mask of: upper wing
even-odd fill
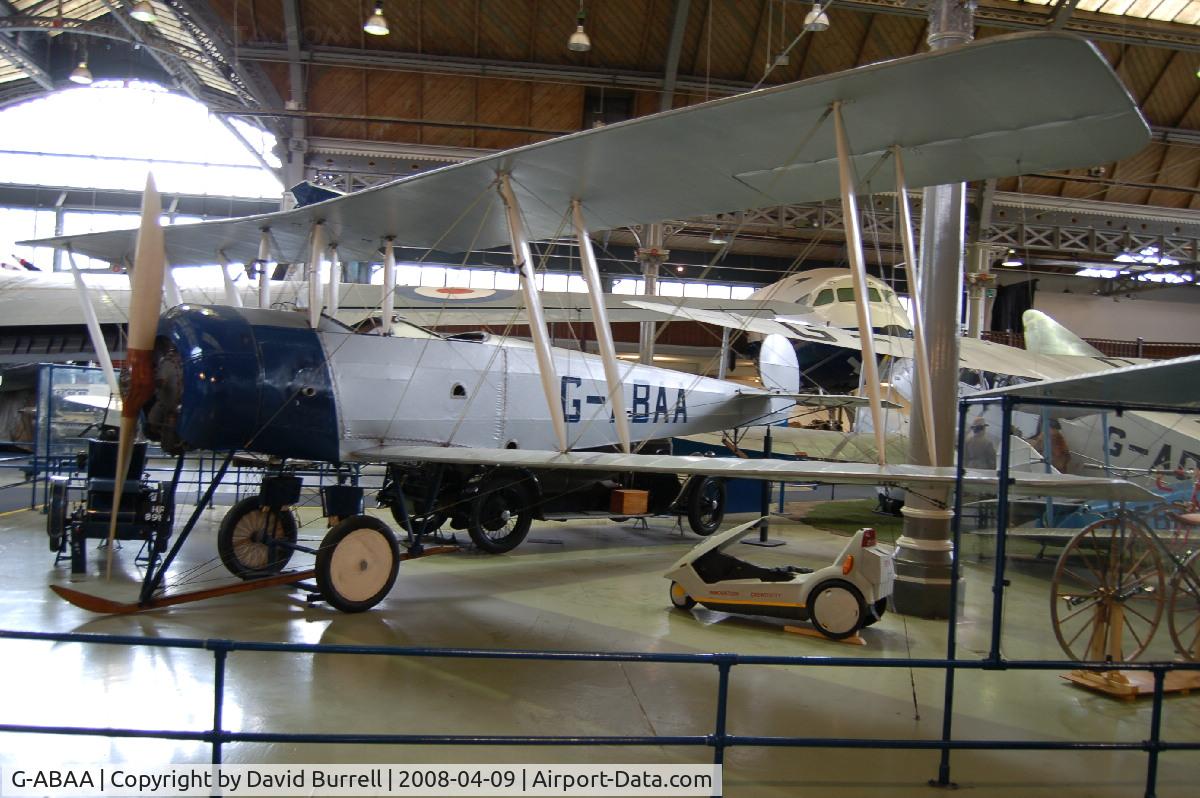
[[[840,101],[861,192],[894,191],[892,146],[900,146],[910,188],[1114,162],[1136,151],[1149,140],[1147,124],[1103,57],[1086,41],[1067,34],[1046,32],[998,37],[717,100],[558,138],[418,175],[284,213],[169,227],[164,231],[168,259],[174,266],[214,262],[218,251],[238,263],[256,258],[262,230],[270,230],[276,261],[306,261],[306,239],[313,224],[321,221],[343,260],[376,260],[382,238],[391,236],[400,244],[454,252],[506,244],[509,237],[493,184],[498,173],[510,173],[532,239],[548,239],[569,228],[564,219],[573,198],[582,200],[590,225],[596,229],[831,198],[839,193],[833,126],[827,115],[832,103]],[[118,231],[30,242],[62,247],[113,262],[132,260],[134,232]]]
[[[956,476],[955,468],[908,465],[881,466],[859,463],[833,463],[768,459],[711,458],[696,456],[650,455],[585,452],[562,453],[530,450],[428,447],[385,446],[355,452],[354,459],[367,462],[395,462],[408,461],[517,467],[624,472],[645,472],[736,477],[774,481],[804,481],[839,484],[890,485],[907,488],[954,487]],[[1010,475],[1010,491],[1015,495],[1031,495],[1070,498],[1105,498],[1111,501],[1151,501],[1159,498],[1151,491],[1124,480],[1067,475],[1022,473]],[[963,486],[991,492],[995,490],[997,481],[995,472],[967,470]]]

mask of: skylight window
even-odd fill
[[[4,182],[82,188],[142,190],[147,170],[154,173],[159,190],[167,193],[264,198],[281,196],[283,185],[230,129],[198,102],[149,83],[108,81],[81,88],[65,90],[5,109],[0,115],[5,142],[0,150]],[[271,152],[275,137],[234,119],[231,123],[264,160],[276,167],[280,163]]]

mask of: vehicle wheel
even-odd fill
[[[400,563],[399,547],[395,536],[384,522],[371,516],[357,515],[348,517],[331,528],[322,541],[316,556],[316,581],[323,599],[336,609],[349,613],[362,612],[376,605],[392,590]]]
[[[881,620],[886,611],[888,599],[886,597],[878,600],[872,606],[873,611],[867,613],[862,626],[864,628],[871,626]]]
[[[1157,545],[1147,531],[1131,517],[1103,518],[1084,528],[1071,539],[1056,564],[1051,585],[1051,618],[1057,640],[1065,653],[1075,661],[1132,661],[1145,650],[1159,624],[1163,610],[1166,582]],[[1110,637],[1114,629],[1120,630],[1120,645],[1118,649]]]
[[[67,481],[63,479],[51,479],[49,483],[49,492],[47,508],[47,532],[49,539],[49,549],[53,552],[59,552],[62,548],[65,537],[68,505],[67,496]]]
[[[1188,544],[1193,528],[1186,524],[1180,522],[1178,516],[1192,511],[1187,505],[1180,502],[1164,502],[1154,506],[1147,510],[1136,515],[1138,521],[1161,542],[1167,543],[1169,547],[1178,546],[1182,547]]]
[[[672,581],[669,590],[670,600],[674,607],[684,610],[689,610],[694,607],[697,603],[695,599],[691,597],[679,583]]]
[[[1172,580],[1168,604],[1168,624],[1171,637],[1177,651],[1181,656],[1190,661],[1200,661],[1200,551],[1196,551],[1183,563],[1179,566]]]
[[[291,511],[275,513],[269,507],[262,507],[260,496],[252,496],[236,503],[223,518],[218,531],[217,548],[221,561],[230,572],[242,579],[249,579],[279,573],[290,560],[297,537],[297,522]]]
[[[468,511],[467,531],[472,541],[483,551],[494,554],[504,553],[512,550],[522,542],[528,533],[532,522],[532,510],[527,507],[522,492],[509,484],[493,489],[486,489],[471,501]]]
[[[808,603],[810,618],[815,628],[823,635],[832,639],[839,640],[851,636],[862,626],[867,614],[866,606],[859,590],[850,583],[840,580],[827,580],[810,592]]]
[[[429,517],[431,519],[425,529],[425,534],[432,534],[438,531],[445,523],[449,516],[445,513],[435,512]],[[407,532],[404,522],[403,515],[396,504],[392,503],[389,508],[393,518],[398,526],[398,528]],[[415,530],[420,530],[422,526],[423,516],[410,516]]]
[[[723,479],[705,476],[695,485],[688,498],[687,507],[689,524],[692,531],[701,536],[707,536],[718,530],[724,516],[726,500],[726,487]]]

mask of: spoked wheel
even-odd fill
[[[400,563],[400,552],[396,537],[384,522],[371,516],[357,515],[348,517],[331,528],[324,538],[316,556],[316,581],[322,597],[333,607],[347,613],[363,612],[383,600],[393,587]]]
[[[274,512],[270,508],[262,506],[260,496],[253,496],[236,503],[223,518],[218,531],[217,547],[220,560],[230,572],[244,580],[278,573],[286,566],[292,555],[293,547],[297,540],[297,522],[291,511]]]
[[[867,613],[866,606],[859,590],[852,584],[839,580],[828,580],[813,590],[808,599],[810,618],[814,626],[821,634],[832,639],[843,639],[852,635],[862,626]]]
[[[723,479],[705,476],[692,490],[687,503],[689,526],[699,536],[709,536],[718,529],[724,516],[726,501],[726,487]]]
[[[1168,604],[1168,624],[1171,637],[1177,652],[1189,661],[1200,661],[1200,551],[1196,551],[1179,566],[1171,582]]]
[[[521,491],[513,486],[504,486],[494,489],[485,489],[469,504],[467,529],[468,534],[477,547],[486,552],[496,554],[511,551],[524,540],[531,526],[533,516]]]
[[[696,600],[689,595],[686,591],[679,583],[673,581],[670,583],[669,594],[672,605],[677,608],[684,610],[689,610],[697,604]]]
[[[1190,512],[1190,507],[1180,502],[1162,502],[1137,515],[1137,520],[1161,542],[1170,544],[1176,541],[1182,544],[1186,544],[1194,531],[1192,527],[1180,521],[1178,516]]]
[[[67,494],[67,480],[60,478],[52,478],[49,483],[49,493],[47,507],[47,530],[50,551],[59,552],[62,548],[65,538],[68,505]]]
[[[426,516],[413,515],[411,503],[406,506],[410,513],[410,519],[414,527],[414,532],[421,532],[423,528],[425,534],[432,534],[438,531],[445,523],[448,518],[448,514],[436,511],[429,516],[428,522],[425,521]],[[391,514],[399,528],[406,531],[403,514],[398,506],[394,503],[389,506]]]
[[[1164,572],[1156,543],[1150,534],[1130,516],[1102,519],[1084,528],[1070,541],[1057,562],[1052,580],[1051,615],[1056,637],[1064,652],[1073,660],[1126,662],[1136,659],[1149,644],[1160,621],[1166,596]]]

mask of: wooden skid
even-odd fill
[[[803,626],[799,626],[785,625],[784,631],[790,633],[834,643],[862,646],[866,645],[866,641],[857,633],[842,639],[836,639],[830,638],[822,634],[814,628]]]
[[[168,595],[159,595],[144,604],[136,602],[124,603],[86,593],[60,585],[51,585],[49,589],[73,605],[88,611],[101,614],[128,614],[257,590],[268,587],[292,584],[314,578],[316,574],[315,568],[282,573],[274,576],[248,580],[218,587]],[[459,551],[458,545],[426,547],[419,554],[401,553],[399,559],[403,561],[432,555]]]
[[[152,598],[144,604],[136,602],[122,603],[59,585],[51,585],[50,589],[73,605],[92,612],[104,614],[127,614],[212,598],[252,591],[268,587],[289,584],[311,578],[316,574],[314,569],[282,573],[275,576],[245,581],[218,587],[169,595],[160,595]]]
[[[1074,684],[1108,695],[1128,700],[1132,700],[1141,696],[1152,695],[1154,691],[1154,677],[1149,671],[1111,671],[1105,672],[1083,671],[1073,671],[1061,677]],[[1188,693],[1192,690],[1200,690],[1200,672],[1188,671],[1173,671],[1167,673],[1164,680],[1164,693],[1179,692]]]

